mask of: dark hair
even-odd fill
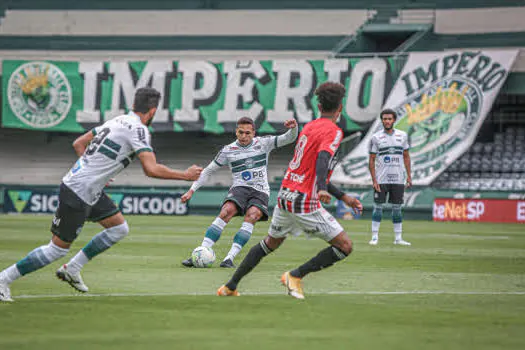
[[[243,125],[247,125],[248,124],[252,126],[255,131],[255,124],[253,120],[251,118],[247,117],[241,117],[237,122],[237,126]]]
[[[382,120],[384,115],[391,114],[389,115],[393,115],[394,120],[397,120],[397,114],[394,110],[390,109],[385,109],[381,111],[380,115],[380,119]]]
[[[147,113],[150,109],[158,107],[161,95],[160,92],[153,88],[148,87],[138,88],[134,97],[133,107],[133,111],[141,113]]]
[[[325,82],[318,87],[315,91],[315,95],[317,96],[322,112],[333,112],[337,110],[340,106],[344,97],[346,90],[342,84],[333,82]]]

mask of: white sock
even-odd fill
[[[378,235],[380,226],[380,222],[374,221],[372,221],[372,230],[371,228],[372,234],[372,239],[378,239]]]
[[[230,250],[227,255],[224,259],[225,260],[229,259],[233,261],[238,253],[242,250],[242,246],[236,243],[233,243]]]
[[[89,260],[83,250],[80,250],[67,264],[67,270],[71,273],[76,274],[80,272],[83,267]]]
[[[22,276],[18,270],[15,263],[1,272],[0,273],[0,281],[1,283],[10,284],[14,281]]]
[[[205,237],[202,242],[201,245],[201,246],[211,248],[215,243],[212,239]]]
[[[394,227],[395,239],[398,240],[402,240],[402,223],[393,223]]]

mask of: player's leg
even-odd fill
[[[314,257],[302,265],[295,269],[284,273],[281,279],[282,283],[288,288],[288,293],[292,296],[300,299],[304,299],[304,294],[302,290],[301,279],[312,272],[316,272],[329,267],[337,262],[346,258],[352,251],[352,242],[342,227],[333,217],[333,216],[324,209],[321,209],[313,213],[309,214],[298,215],[298,221],[301,227],[308,231],[316,230],[315,235],[328,242],[330,246],[322,250]]]
[[[412,244],[402,239],[402,208],[404,193],[404,184],[395,184],[391,186],[389,197],[389,201],[392,205],[392,218],[394,229],[395,237],[394,244],[402,245],[406,246],[410,246]]]
[[[68,283],[77,290],[83,292],[87,292],[88,288],[83,281],[80,272],[84,265],[96,256],[105,251],[129,234],[129,227],[124,217],[109,197],[104,193],[93,207],[88,218],[91,221],[98,222],[105,229],[96,235],[66,264],[59,268],[56,273],[57,277]]]
[[[292,231],[293,227],[293,222],[290,217],[290,214],[282,210],[276,206],[273,213],[272,222],[270,226],[269,232],[267,237],[251,248],[229,281],[225,285],[221,286],[217,292],[218,296],[234,296],[238,295],[237,286],[241,279],[253,270],[254,267],[257,266],[264,257],[272,252],[280,246],[285,239],[288,233]]]
[[[268,196],[264,193],[252,189],[251,197],[248,200],[248,208],[244,217],[244,221],[240,229],[234,237],[230,251],[220,265],[222,267],[235,267],[233,263],[234,259],[251,237],[255,223],[258,221],[268,221]]]
[[[219,214],[205,232],[205,236],[202,241],[201,246],[207,247],[211,247],[220,239],[222,232],[229,221],[235,216],[239,213],[237,205],[233,200],[227,199],[222,206]],[[194,267],[191,257],[182,261],[182,265],[188,267]]]
[[[374,191],[374,199],[372,217],[371,229],[372,233],[372,237],[368,244],[372,245],[378,245],[378,239],[379,231],[383,213],[383,206],[386,200],[387,189],[385,184],[380,184],[381,191],[379,192]]]
[[[69,190],[65,186],[61,186],[59,197],[59,205],[52,221],[51,231],[53,235],[50,242],[33,250],[25,257],[13,265],[0,272],[0,301],[11,301],[9,286],[14,281],[23,276],[42,268],[63,257],[68,253],[70,246],[80,232],[86,219],[88,207]]]

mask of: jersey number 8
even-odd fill
[[[110,128],[104,128],[94,137],[90,144],[87,148],[85,153],[89,156],[94,154],[97,150],[100,145],[106,137],[110,132]]]
[[[307,144],[308,139],[306,135],[302,135],[299,139],[296,145],[295,150],[294,157],[290,163],[289,164],[290,169],[294,170],[300,167],[300,164],[302,159],[304,155],[304,150]]]

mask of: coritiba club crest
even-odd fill
[[[454,77],[435,84],[425,90],[421,90],[419,95],[404,101],[395,109],[398,114],[398,120],[395,127],[408,133],[408,135],[416,171],[413,175],[414,179],[424,177],[445,166],[448,152],[463,141],[470,133],[480,115],[482,104],[482,94],[477,85],[471,84],[465,79]]]
[[[22,121],[23,123],[32,127],[42,129],[52,127],[60,123],[67,115],[70,109],[72,102],[72,96],[70,84],[62,71],[56,66],[47,62],[30,62],[22,65],[14,71],[9,80],[7,88],[8,102],[11,109],[18,119]]]

